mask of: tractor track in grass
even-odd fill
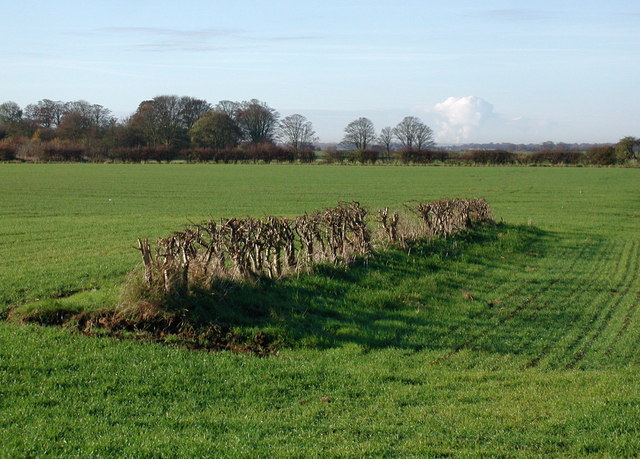
[[[593,261],[590,271],[583,276],[583,278],[590,279],[605,267],[608,261],[606,257],[614,243],[610,241],[607,245],[603,246],[597,259]],[[556,344],[556,341],[548,340],[540,353],[520,369],[524,370],[536,367],[540,362],[548,353],[551,348]],[[576,278],[575,286],[559,300],[562,302],[566,302],[575,297],[578,292],[584,289],[583,283],[577,282],[581,279]],[[546,300],[540,307],[536,308],[534,312],[530,317],[535,317],[539,311],[551,304],[551,300]]]
[[[517,306],[504,316],[499,319],[493,327],[475,335],[457,346],[442,356],[432,361],[431,364],[440,364],[448,361],[462,350],[468,347],[472,344],[486,336],[492,331],[501,326],[519,313],[545,293],[551,289],[562,279],[561,276],[555,276],[531,296]],[[564,272],[570,271],[576,266],[578,262],[587,250],[587,246],[582,246],[579,251]],[[511,296],[522,289],[525,285],[529,285],[530,281],[524,283],[513,292],[504,298]],[[561,256],[568,251],[561,252]]]
[[[473,314],[469,315],[463,323],[450,327],[447,332],[450,334],[456,332],[471,320],[478,318],[487,311],[483,309]],[[533,281],[529,279],[524,282],[501,298],[499,300],[503,302],[507,299],[512,297],[524,289],[528,285]]]
[[[635,350],[640,349],[640,333],[638,333],[631,347],[630,346],[632,354],[628,361],[631,362],[635,365],[640,365],[640,352],[634,351]],[[640,306],[640,290],[637,295],[636,306]]]
[[[631,324],[633,317],[636,313],[640,304],[640,289],[636,295],[635,301],[632,301],[624,317],[622,325],[615,335],[614,339],[605,352],[605,355],[609,357],[613,354],[613,350],[616,344],[624,335],[627,331]]]
[[[481,316],[486,313],[486,309],[484,309],[469,315],[465,320],[465,321],[457,325],[451,326],[447,331],[448,334],[452,334],[460,329],[465,325],[468,325],[469,321],[473,320]],[[525,289],[525,288],[533,282],[530,278],[525,281],[520,283],[518,286],[502,297],[498,298],[499,302],[501,303],[510,298],[514,296]],[[567,249],[561,252],[561,256],[567,253]]]
[[[576,324],[574,328],[578,327],[580,331],[577,336],[573,338],[569,344],[563,348],[563,356],[572,353],[579,345],[587,334],[591,324],[596,321],[600,314],[601,310],[599,309],[589,316],[586,316],[583,320]],[[620,271],[620,268],[623,262],[624,246],[620,251],[616,261],[615,266],[611,272],[616,273]]]
[[[615,290],[618,294],[611,297],[611,301],[604,302],[604,306],[610,306],[606,309],[600,309],[594,313],[589,323],[594,323],[599,320],[599,324],[594,333],[589,336],[589,330],[585,328],[585,333],[582,334],[580,340],[577,344],[583,343],[579,350],[574,354],[571,360],[565,367],[565,369],[572,369],[583,360],[585,356],[590,350],[595,342],[601,337],[603,332],[609,324],[612,318],[617,311],[621,303],[631,290],[635,278],[634,274],[638,268],[638,244],[635,240],[631,245],[628,256],[624,264],[624,272],[622,277],[616,286]],[[620,264],[618,264],[615,273],[619,272]],[[622,255],[627,252],[626,248],[623,248]]]

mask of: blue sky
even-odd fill
[[[39,2],[24,0],[3,5],[3,38],[0,42],[0,102],[12,100],[23,106],[45,98],[66,101],[82,99],[108,107],[120,117],[133,113],[140,101],[164,94],[188,95],[211,101],[261,99],[284,115],[300,112],[312,121],[322,141],[340,141],[345,124],[360,116],[368,116],[378,129],[396,124],[406,115],[418,116],[435,130],[437,140],[444,143],[502,141],[519,142],[614,142],[626,135],[640,136],[640,1],[448,1],[304,1],[133,1],[75,1]]]

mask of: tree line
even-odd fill
[[[343,140],[337,147],[318,153],[314,145],[318,140],[311,121],[298,113],[284,117],[266,103],[256,99],[241,102],[222,100],[214,105],[205,100],[187,96],[163,95],[140,103],[136,111],[126,119],[119,120],[104,106],[83,101],[62,102],[44,99],[23,108],[11,101],[0,104],[0,160],[53,161],[120,161],[127,162],[183,160],[232,162],[243,161],[314,161],[319,157],[328,162],[350,161],[364,163],[391,161],[418,163],[437,161],[453,161],[479,163],[549,162],[570,164],[584,162],[611,164],[637,158],[640,147],[640,139],[625,137],[614,146],[601,146],[589,150],[586,155],[549,148],[525,156],[500,150],[477,150],[460,154],[435,148],[433,130],[416,117],[407,116],[394,127],[387,126],[377,132],[371,120],[362,116],[345,126]]]
[[[265,103],[255,99],[239,102],[224,100],[214,106],[205,100],[185,96],[163,95],[140,103],[135,113],[123,120],[117,120],[107,108],[84,101],[64,102],[45,99],[22,108],[14,102],[6,102],[0,105],[0,149],[5,159],[17,158],[39,160],[96,160],[113,159],[126,161],[147,160],[168,160],[182,158],[206,159],[207,155],[233,158],[235,148],[238,158],[245,159],[253,155],[272,156],[276,159],[305,157],[305,153],[313,150],[313,142],[317,141],[312,124],[304,116],[296,114],[280,118],[278,112]]]

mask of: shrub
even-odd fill
[[[178,158],[179,151],[175,148],[169,145],[159,145],[153,146],[143,147],[147,158],[150,160],[154,160],[159,162],[166,161],[168,162]]]
[[[16,156],[19,159],[27,161],[36,161],[40,160],[42,153],[42,142],[38,140],[27,140],[19,144]]]
[[[215,149],[209,148],[193,148],[184,152],[184,159],[191,161],[202,162],[211,161],[215,161],[217,153]]]
[[[326,162],[331,163],[339,163],[343,162],[346,158],[346,152],[342,150],[338,150],[335,148],[328,148],[324,153],[324,158]]]
[[[150,299],[156,305],[171,303],[174,299],[186,297],[193,290],[213,291],[220,282],[230,280],[251,282],[264,278],[276,279],[311,269],[319,264],[348,264],[359,257],[368,257],[372,252],[371,232],[367,225],[367,210],[356,201],[349,203],[342,202],[335,207],[292,218],[269,217],[265,219],[239,218],[212,220],[189,226],[165,238],[156,239],[155,248],[145,239],[137,239],[143,266],[143,281],[135,281],[133,302],[144,308]],[[395,244],[426,237],[446,237],[465,230],[478,223],[493,221],[492,212],[484,199],[445,199],[440,201],[422,202],[410,210],[419,217],[421,225],[413,225],[401,220],[398,212],[389,213],[389,208],[378,210],[376,219],[387,242]]]
[[[146,239],[139,239],[138,244],[144,267],[144,279],[150,293],[158,292],[169,297],[184,296],[193,285],[208,290],[221,279],[233,279],[247,281],[263,277],[278,278],[297,272],[301,268],[317,263],[347,263],[359,256],[367,256],[370,252],[370,235],[365,222],[367,211],[356,202],[342,203],[337,207],[291,219],[272,217],[261,220],[249,217],[242,219],[235,218],[204,222],[189,227],[166,238],[157,239],[154,251]]]
[[[34,132],[33,137],[34,140],[39,140],[45,142],[51,141],[55,139],[56,137],[56,132],[54,129],[50,128],[39,128]]]
[[[504,150],[472,150],[463,157],[467,160],[477,164],[509,164],[514,162],[516,156],[512,153]]]
[[[295,159],[299,160],[300,162],[307,163],[314,162],[316,159],[316,154],[314,150],[310,149],[304,149],[306,150],[301,150],[295,153]]]
[[[365,150],[360,149],[355,151],[351,153],[353,160],[357,161],[363,164],[368,163],[373,164],[378,160],[379,156],[379,152],[374,150],[365,149]]]
[[[109,150],[105,156],[113,160],[125,162],[129,162],[162,161],[171,161],[179,157],[179,151],[172,146],[164,145],[160,145],[156,146],[150,146],[122,147]]]
[[[56,139],[52,141],[43,143],[42,146],[40,156],[38,159],[44,161],[82,161],[85,150],[82,145],[68,141],[63,141]]]
[[[617,159],[615,147],[611,146],[601,146],[592,148],[587,151],[587,156],[591,164],[600,165],[612,165],[616,163]]]
[[[17,155],[18,147],[18,143],[15,141],[5,139],[0,141],[0,161],[8,161],[15,160]]]
[[[397,154],[402,162],[407,163],[427,163],[432,162],[437,160],[442,161],[448,159],[448,153],[443,151],[427,150],[405,149],[401,149]]]
[[[291,151],[278,146],[270,142],[262,142],[260,143],[254,143],[246,145],[242,150],[245,151],[246,159],[254,162],[263,161],[267,163],[274,161],[285,162],[291,162],[295,160],[295,154]]]
[[[552,164],[577,164],[581,162],[583,158],[583,154],[576,151],[554,150],[542,150],[521,157],[521,160],[526,163],[541,164],[545,163]]]

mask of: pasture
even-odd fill
[[[270,165],[168,165],[0,164],[0,316],[14,318],[0,323],[0,456],[355,456],[576,456],[628,456],[637,454],[640,437],[640,177],[638,169],[488,167],[377,167]],[[258,288],[239,289],[222,300],[216,313],[248,336],[264,329],[281,341],[279,353],[271,356],[195,351],[154,343],[83,336],[68,329],[18,323],[34,311],[68,309],[80,311],[113,305],[127,273],[140,264],[135,238],[164,236],[186,224],[213,217],[294,216],[354,199],[371,209],[445,197],[486,197],[499,223],[445,241],[417,244],[409,251],[387,250],[349,269],[327,269]]]

